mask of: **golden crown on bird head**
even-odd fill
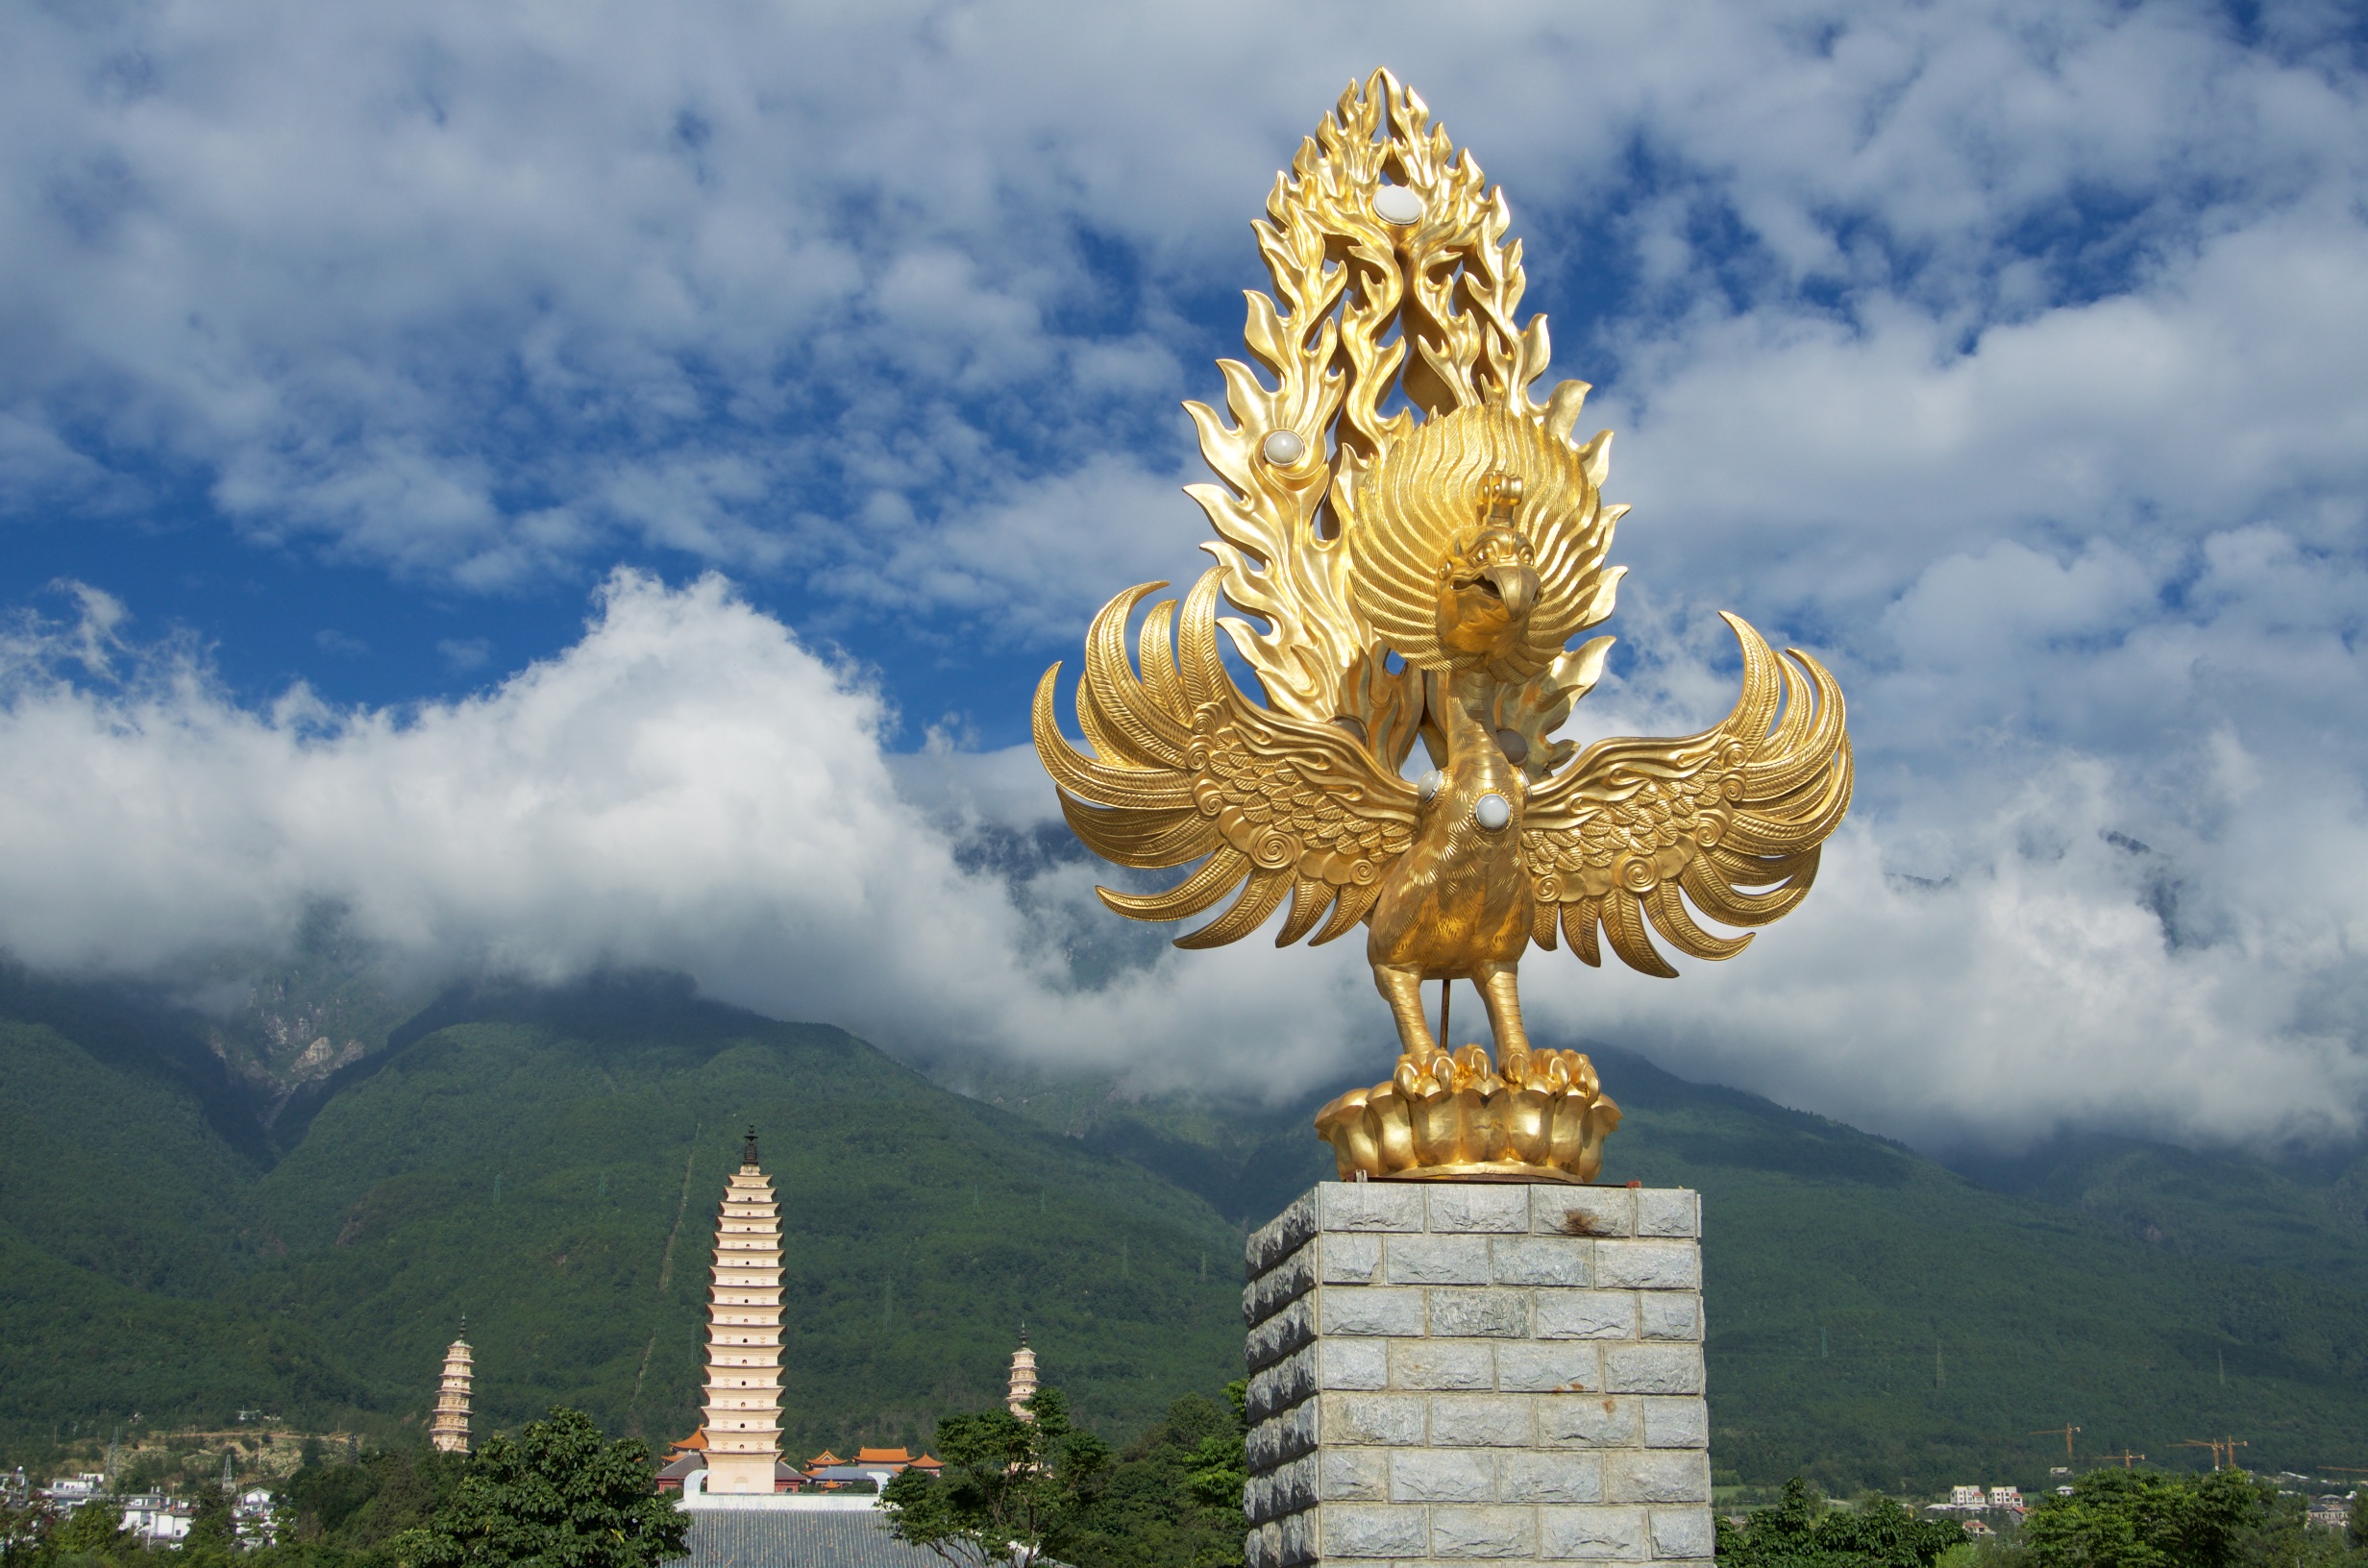
[[[1775,654],[1747,624],[1725,615],[1742,649],[1742,694],[1725,722],[1690,738],[1600,740],[1584,750],[1555,734],[1602,674],[1612,637],[1576,638],[1611,615],[1622,568],[1603,564],[1623,507],[1601,502],[1612,433],[1571,440],[1588,383],[1563,380],[1541,404],[1529,395],[1551,358],[1544,317],[1516,325],[1524,280],[1505,201],[1391,73],[1349,87],[1275,184],[1255,233],[1274,291],[1247,294],[1247,363],[1221,360],[1230,418],[1187,403],[1216,481],[1186,487],[1214,526],[1213,565],[1182,599],[1151,605],[1129,659],[1126,625],[1159,582],[1122,591],[1093,620],[1074,702],[1085,750],[1064,738],[1054,714],[1057,663],[1036,690],[1034,739],[1073,830],[1100,856],[1132,868],[1196,867],[1163,894],[1099,893],[1120,915],[1170,922],[1234,901],[1177,946],[1214,947],[1256,930],[1289,899],[1276,944],[1329,942],[1363,924],[1375,983],[1393,1011],[1402,1053],[1390,1080],[1336,1098],[1316,1118],[1344,1177],[1590,1181],[1620,1115],[1584,1054],[1531,1047],[1520,1015],[1517,965],[1532,943],[1599,965],[1603,943],[1634,969],[1674,977],[1652,936],[1695,958],[1725,959],[1750,942],[1698,924],[1759,927],[1798,904],[1849,801],[1852,765],[1839,689],[1813,657]],[[1478,989],[1499,1052],[1447,1048],[1447,990],[1460,978]],[[1235,684],[1220,653],[1220,628],[1261,685],[1263,701]],[[1443,982],[1439,1032],[1427,1020],[1420,987]],[[1405,777],[1418,741],[1432,767]]]

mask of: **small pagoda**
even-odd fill
[[[779,1442],[781,1328],[781,1238],[774,1186],[760,1167],[753,1126],[748,1130],[742,1165],[728,1179],[719,1216],[712,1283],[704,1405],[705,1474],[703,1490],[711,1495],[770,1495],[775,1492]]]
[[[430,1431],[430,1441],[437,1451],[466,1455],[470,1450],[471,1397],[473,1383],[473,1352],[465,1337],[465,1316],[460,1335],[448,1346]]]
[[[1012,1356],[1007,1391],[1007,1406],[1011,1413],[1024,1420],[1033,1420],[1033,1414],[1026,1407],[1037,1391],[1039,1382],[1036,1356],[1028,1344],[1024,1323],[1020,1328],[1019,1345]]]

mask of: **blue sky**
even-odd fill
[[[0,827],[0,943],[62,968],[178,973],[225,944],[266,949],[325,897],[424,971],[491,965],[553,975],[613,960],[680,964],[719,995],[875,1035],[1289,1093],[1374,1059],[1388,1034],[1352,953],[1168,955],[1107,930],[1083,866],[980,870],[978,834],[1040,825],[1051,801],[1018,744],[1031,682],[1121,585],[1196,573],[1197,460],[1178,400],[1214,397],[1258,268],[1247,230],[1274,175],[1348,80],[1391,63],[1506,190],[1564,374],[1593,380],[1626,523],[1620,655],[1574,732],[1682,732],[1725,710],[1734,663],[1712,611],[1727,606],[1829,660],[1851,696],[1860,801],[1813,903],[1734,963],[1666,985],[1533,957],[1523,980],[1542,1017],[1928,1142],[2028,1138],[2066,1119],[2214,1141],[2350,1136],[2364,1093],[2363,510],[2368,507],[2368,37],[2349,7],[2047,4],[1076,8],[979,4],[844,9],[696,1],[676,7],[23,6],[0,21],[0,600],[8,611]]]

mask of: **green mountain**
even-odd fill
[[[835,1029],[775,1022],[697,999],[682,981],[614,977],[560,991],[488,986],[452,992],[321,1074],[305,994],[285,994],[226,1043],[225,1026],[132,992],[49,984],[0,974],[0,1441],[38,1438],[67,1422],[219,1420],[239,1407],[393,1436],[424,1420],[442,1346],[467,1312],[484,1420],[509,1427],[559,1400],[658,1440],[696,1424],[703,1289],[715,1202],[751,1119],[785,1203],[791,1448],[925,1440],[936,1415],[992,1402],[1020,1320],[1086,1421],[1120,1439],[1238,1372],[1240,1237],[1329,1169],[1303,1108],[1235,1107],[966,1067],[940,1070],[960,1095]],[[1928,1486],[1978,1477],[2043,1484],[2069,1421],[2084,1458],[2128,1446],[2176,1463],[2180,1439],[2234,1433],[2256,1467],[2313,1470],[2368,1450],[2368,1239],[2343,1168],[2298,1174],[2141,1144],[2086,1144],[1959,1174],[1887,1140],[1597,1048],[1596,1061],[1628,1114],[1604,1176],[1704,1191],[1714,1464],[1722,1480],[1764,1484],[1805,1470],[1831,1488]],[[397,1016],[342,970],[327,975],[349,1017]]]
[[[1150,1173],[942,1090],[844,1032],[771,1021],[695,999],[680,982],[632,979],[552,992],[499,987],[454,994],[401,1030],[312,1116],[301,1141],[269,1166],[226,1148],[166,1071],[101,1060],[48,1025],[14,1023],[0,1038],[0,1101],[18,1116],[0,1142],[0,1217],[41,1266],[12,1270],[0,1293],[0,1424],[33,1434],[69,1418],[217,1419],[238,1406],[313,1420],[422,1419],[443,1348],[466,1312],[481,1372],[478,1408],[493,1425],[513,1425],[564,1399],[613,1427],[670,1438],[696,1426],[705,1277],[716,1204],[750,1120],[784,1201],[787,1425],[792,1449],[925,1438],[937,1414],[993,1403],[1022,1320],[1084,1418],[1119,1431],[1144,1427],[1181,1390],[1215,1388],[1238,1369],[1238,1228]],[[187,1330],[177,1343],[93,1364],[86,1348],[130,1326],[133,1303]],[[210,1349],[276,1334],[293,1343],[220,1364]]]

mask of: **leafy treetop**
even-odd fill
[[[1091,1504],[1094,1488],[1110,1462],[1109,1448],[1098,1436],[1073,1427],[1061,1393],[1048,1384],[1025,1403],[1026,1420],[1000,1407],[938,1422],[935,1446],[945,1467],[937,1477],[910,1468],[894,1477],[883,1490],[881,1507],[897,1538],[927,1549],[955,1568],[980,1568],[1005,1563],[1030,1568],[1051,1539],[1077,1520]]]
[[[647,1568],[683,1555],[687,1520],[657,1489],[643,1445],[629,1439],[607,1440],[587,1415],[578,1410],[555,1407],[546,1420],[528,1424],[518,1438],[493,1436],[469,1463],[451,1498],[422,1527],[396,1536],[390,1551],[400,1568]]]

